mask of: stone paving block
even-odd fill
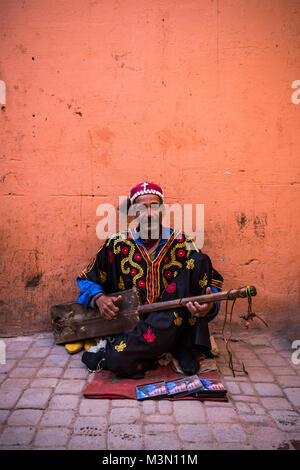
[[[141,403],[142,407],[142,409],[143,413],[148,414],[146,415],[155,413],[156,407],[156,401],[152,400],[146,400]]]
[[[112,407],[123,407],[134,408],[138,408],[140,402],[136,401],[138,400],[128,399],[112,399],[111,402]]]
[[[246,395],[250,395],[251,396],[255,395],[255,392],[253,387],[251,383],[247,382],[241,382],[240,385],[241,392]]]
[[[0,445],[2,446],[7,445],[11,446],[16,445],[29,445],[32,440],[35,430],[35,428],[30,426],[6,426],[0,438]]]
[[[212,407],[206,410],[207,415],[209,423],[231,423],[235,422],[239,419],[238,415],[234,409],[227,408],[223,408],[223,409],[215,407],[216,408]]]
[[[144,429],[145,433],[149,434],[153,434],[165,432],[174,432],[175,430],[175,425],[173,424],[145,424]]]
[[[113,408],[111,411],[109,419],[110,420],[110,424],[116,424],[123,423],[134,424],[139,422],[140,418],[140,413],[138,409],[136,408]]]
[[[238,424],[227,424],[223,423],[225,424],[215,424],[212,429],[216,439],[220,442],[236,442],[243,443],[246,441],[247,437],[242,427]]]
[[[237,409],[238,412],[242,414],[247,413],[252,413],[252,409],[245,403],[241,402],[236,402],[235,405]]]
[[[291,405],[288,401],[287,399],[279,397],[262,397],[260,400],[264,408],[268,410],[287,410],[291,409]]]
[[[173,415],[152,414],[150,414],[152,415],[148,414],[150,415],[145,415],[145,421],[149,423],[173,423],[174,420]]]
[[[9,373],[10,378],[14,377],[17,378],[28,378],[30,379],[36,376],[37,370],[37,368],[35,367],[16,367]]]
[[[0,364],[0,374],[5,374],[9,372],[17,365],[18,361],[15,359],[7,359],[5,364]]]
[[[91,436],[73,435],[68,445],[68,449],[71,450],[105,450],[107,449],[105,436]]]
[[[291,432],[290,431],[296,432],[300,432],[300,415],[296,412],[289,410],[277,410],[273,411],[270,411],[270,415],[272,416],[275,421],[280,430]]]
[[[55,393],[58,394],[78,394],[82,392],[85,386],[86,382],[85,380],[73,379],[60,379],[59,383],[58,384],[55,389]]]
[[[80,396],[67,394],[65,395],[61,394],[63,395],[54,395],[51,399],[49,403],[49,409],[63,409],[61,410],[68,409],[73,409],[77,407],[79,401],[79,397]]]
[[[16,408],[31,408],[35,409],[37,408],[42,409],[46,408],[50,396],[52,392],[52,389],[42,388],[30,388],[26,389],[16,405]]]
[[[82,416],[77,418],[74,424],[73,430],[74,434],[89,436],[106,436],[107,430],[107,421],[105,417],[100,417]]]
[[[256,450],[275,450],[277,449],[289,440],[288,435],[281,431],[276,428],[269,426],[251,426],[249,425],[247,429],[249,440]]]
[[[248,370],[249,378],[251,381],[258,382],[272,382],[274,381],[274,377],[269,371],[267,368],[254,368],[250,367],[246,369]]]
[[[251,345],[254,346],[261,346],[270,347],[270,337],[267,335],[255,335],[251,336],[249,335],[246,341]]]
[[[284,388],[284,392],[287,397],[294,407],[299,408],[300,406],[300,388]]]
[[[34,347],[30,347],[26,353],[24,355],[24,359],[33,358],[44,358],[48,355],[50,348],[48,347],[42,347],[38,348]]]
[[[107,414],[110,404],[110,400],[106,399],[82,399],[80,402],[79,410],[79,414],[81,415],[92,416],[104,416]]]
[[[254,387],[259,396],[282,396],[283,394],[281,388],[277,385],[273,383],[254,383]]]
[[[178,425],[178,434],[181,440],[188,442],[213,442],[213,437],[211,431],[208,425],[202,424],[188,424],[184,425]]]
[[[171,414],[173,410],[173,406],[171,401],[163,400],[159,400],[158,403],[158,409],[159,413],[164,414]]]
[[[147,450],[178,450],[180,447],[180,443],[175,433],[160,433],[162,434],[158,434],[150,435],[146,434],[144,438],[144,443],[145,447],[143,447]]]
[[[36,426],[40,420],[42,415],[42,411],[41,410],[33,409],[19,409],[12,411],[12,412],[8,419],[7,424],[13,426],[13,425],[32,426]]]
[[[238,384],[234,382],[230,382],[226,381],[225,384],[227,389],[230,394],[240,394],[241,392],[240,388]]]
[[[20,360],[19,359],[17,366],[18,364],[18,368],[35,368],[39,370],[42,366],[43,363],[45,359],[43,358],[24,358]]]
[[[68,356],[69,354],[66,350],[64,346],[65,345],[53,345],[50,352],[51,355],[59,355]]]
[[[0,409],[0,425],[4,424],[4,423],[7,419],[10,412],[8,409]]]
[[[198,401],[191,401],[185,400],[183,401],[173,402],[175,420],[179,423],[194,423],[192,424],[202,423],[206,421],[206,419],[204,411],[204,407],[202,403]]]
[[[270,422],[271,421],[269,416],[265,415],[246,415],[242,416],[242,420],[243,419],[245,423],[249,423],[264,424],[269,424]]]
[[[0,394],[0,408],[3,409],[8,409],[13,408],[15,404],[21,395],[23,391],[22,389],[2,389],[1,387]]]
[[[30,387],[34,388],[38,387],[39,388],[53,388],[57,385],[58,379],[54,378],[40,378],[42,377],[33,379],[30,385]]]
[[[19,359],[19,360],[24,356],[26,349],[24,352],[24,349],[10,349],[12,350],[6,349],[6,360],[11,359]]]
[[[221,402],[220,402],[204,400],[203,402],[202,402],[205,408],[210,407],[230,408],[232,407],[232,404],[230,400],[226,402],[227,401]]]
[[[46,347],[53,348],[54,341],[53,336],[52,337],[46,338],[37,339],[34,344],[34,346],[38,348],[41,347]]]
[[[109,426],[107,440],[108,440],[107,447],[110,450],[138,450],[142,449],[142,431],[141,426],[133,424],[115,424]]]
[[[60,426],[69,427],[71,424],[73,420],[74,416],[74,411],[72,410],[46,410],[41,420],[40,425],[40,426],[44,427],[51,426],[56,426],[56,427]]]
[[[66,356],[66,360],[67,358],[69,362],[68,366],[71,368],[82,368],[86,370],[88,370],[86,366],[81,360],[82,354],[80,353],[81,354],[70,355]]]
[[[51,355],[53,356],[48,356],[43,364],[43,367],[60,367],[60,368],[64,367],[67,363],[70,357],[58,355]]]
[[[298,375],[291,376],[285,375],[287,376],[277,376],[276,380],[282,388],[290,388],[298,387],[300,390],[300,377],[296,376]]]
[[[7,378],[1,385],[1,390],[16,389],[24,389],[29,385],[30,381],[30,379],[24,378]]]
[[[292,367],[270,366],[269,369],[273,375],[277,378],[277,376],[290,376],[294,375],[296,378],[297,376],[296,372]]]
[[[282,350],[291,350],[291,348],[292,342],[286,338],[282,337],[277,337],[279,338],[273,338],[271,341],[272,346],[277,350],[279,351]]]
[[[258,401],[258,397],[254,395],[253,396],[239,395],[234,395],[233,399],[235,400],[233,401],[237,401],[249,403],[257,403]]]
[[[251,407],[255,414],[259,415],[263,415],[267,413],[266,412],[262,406],[258,404],[254,403],[253,403],[249,405]]]
[[[63,369],[64,368],[56,367],[43,367],[39,369],[36,375],[37,377],[52,378],[56,378],[58,379],[62,373]]]
[[[277,354],[266,354],[262,356],[262,358],[263,362],[267,364],[269,366],[287,366],[288,364],[286,360],[279,355]]]
[[[58,427],[46,427],[48,428],[39,429],[33,443],[34,447],[47,448],[52,448],[54,449],[59,446],[65,446],[67,442],[70,435],[70,431],[68,428]]]
[[[72,369],[68,369],[64,372],[63,377],[65,379],[88,379],[89,377],[89,373],[87,369],[73,368]]]

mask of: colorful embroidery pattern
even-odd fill
[[[120,276],[120,280],[118,284],[118,288],[121,290],[125,290],[125,286],[124,281],[122,277],[123,276]]]
[[[199,280],[199,284],[201,288],[202,286],[202,288],[208,284],[207,276],[206,272],[201,280]]]
[[[178,316],[180,315],[175,312],[173,312],[174,316],[175,316],[174,323],[176,326],[180,326],[182,323],[182,317]]]
[[[188,320],[189,324],[192,326],[194,326],[197,320],[196,317],[190,317]]]
[[[106,272],[100,270],[99,274],[101,283],[104,284],[106,282],[107,278],[107,273],[104,273]]]
[[[191,260],[187,260],[186,263],[186,268],[189,269],[194,269],[195,265],[195,263],[194,259],[189,259]]]
[[[155,337],[155,335],[152,331],[150,327],[150,325],[147,330],[147,333],[144,333],[143,336],[145,340],[149,343],[154,341]]]
[[[125,344],[122,340],[120,344],[115,346],[115,350],[119,351],[117,352],[121,352],[127,347],[126,342]]]
[[[223,284],[223,282],[219,280],[213,279],[212,278],[211,285],[212,285],[216,287],[221,290],[222,290]]]

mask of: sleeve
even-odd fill
[[[91,281],[83,279],[80,279],[80,277],[77,277],[76,281],[78,286],[80,289],[80,294],[78,298],[77,297],[77,302],[81,304],[86,308],[87,308],[96,294],[100,293],[104,293],[104,290],[102,286]],[[89,305],[92,306],[94,305]]]
[[[112,256],[113,251],[111,239],[108,239],[103,245],[92,260],[76,279],[77,284],[80,289],[80,294],[76,301],[81,304],[86,308],[88,307],[90,302],[97,293],[104,293],[111,274]]]
[[[221,291],[223,287],[223,278],[220,273],[213,268],[212,269],[212,279],[210,285],[212,294],[213,293],[217,293]],[[207,315],[208,322],[212,321],[218,314],[220,309],[220,307],[221,301],[216,301],[218,302],[214,302],[214,306],[211,310]]]

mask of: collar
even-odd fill
[[[172,228],[162,226],[162,237],[158,246],[159,247],[164,244],[166,243],[170,236],[174,231]],[[136,242],[137,243],[143,246],[144,246],[144,244],[141,239],[139,231],[136,228],[132,233]]]

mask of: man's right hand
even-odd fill
[[[100,312],[100,315],[106,319],[109,320],[113,319],[116,316],[119,309],[115,304],[119,301],[121,300],[122,296],[120,295],[116,297],[115,296],[111,297],[109,297],[105,295],[101,295],[101,296],[97,298],[95,302]]]

